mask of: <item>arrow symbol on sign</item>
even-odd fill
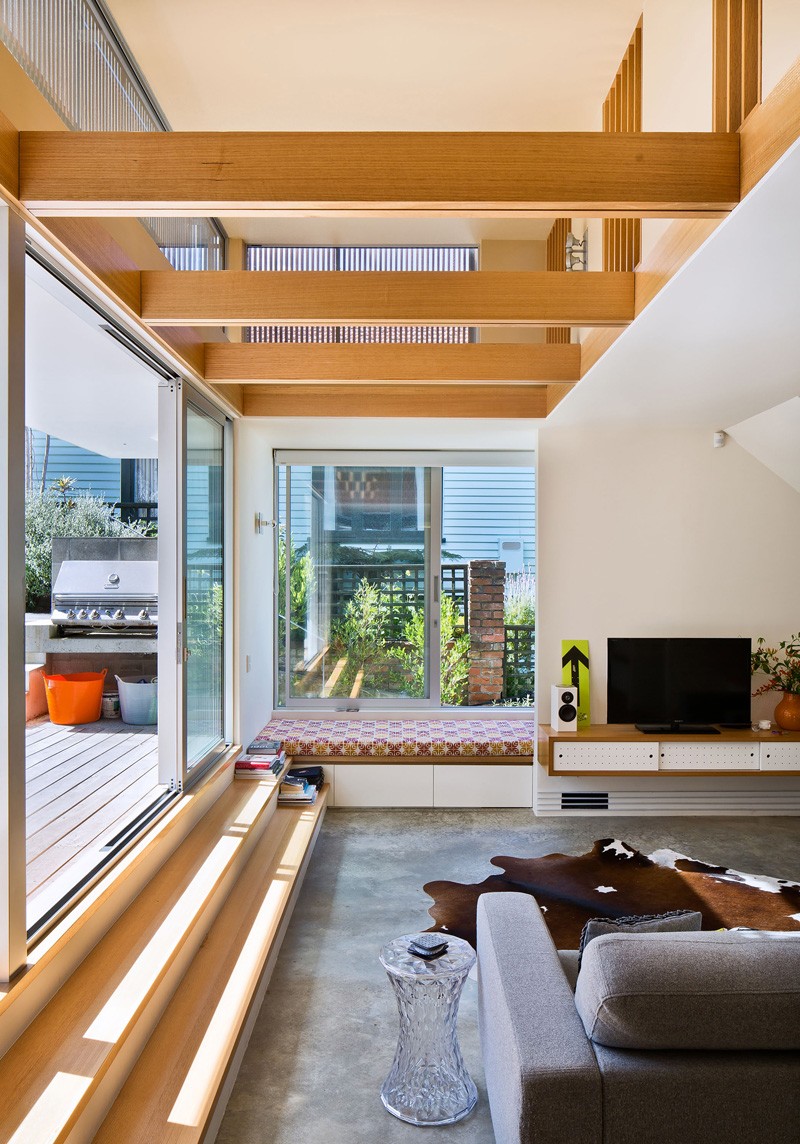
[[[571,684],[577,691],[579,688],[579,671],[581,664],[589,669],[589,659],[575,644],[562,656],[562,667],[570,666],[571,672]]]

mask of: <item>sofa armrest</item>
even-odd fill
[[[480,1038],[496,1144],[602,1144],[602,1103],[601,1078],[594,1053],[575,1008],[574,999],[538,905],[530,895],[503,892],[481,895],[477,909]]]

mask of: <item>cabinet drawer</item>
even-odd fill
[[[448,764],[434,766],[434,807],[532,807],[532,782],[533,770],[531,766],[503,765],[493,764],[484,766]]]
[[[372,807],[381,808],[404,807],[433,807],[433,766],[428,764],[378,764],[374,766],[336,763],[335,767],[334,786],[335,806],[340,807]]]
[[[758,743],[723,743],[697,742],[670,742],[660,744],[660,771],[733,771],[760,770]]]
[[[765,771],[800,771],[800,743],[794,742],[792,743],[761,743],[760,748],[760,770]]]
[[[553,773],[569,773],[608,771],[658,771],[658,745],[654,743],[609,743],[569,742],[557,741],[553,747]]]

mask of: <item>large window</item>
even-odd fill
[[[532,703],[534,675],[534,472],[531,455],[452,457],[453,464],[430,464],[432,458],[397,454],[374,461],[369,454],[312,456],[279,453],[276,474],[278,534],[277,552],[278,620],[276,625],[277,705],[289,707],[329,707],[348,711],[385,707],[515,706]]]

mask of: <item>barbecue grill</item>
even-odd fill
[[[68,559],[61,562],[52,591],[51,621],[69,633],[103,630],[118,632],[127,630],[154,632],[158,622],[158,560],[112,560]]]

